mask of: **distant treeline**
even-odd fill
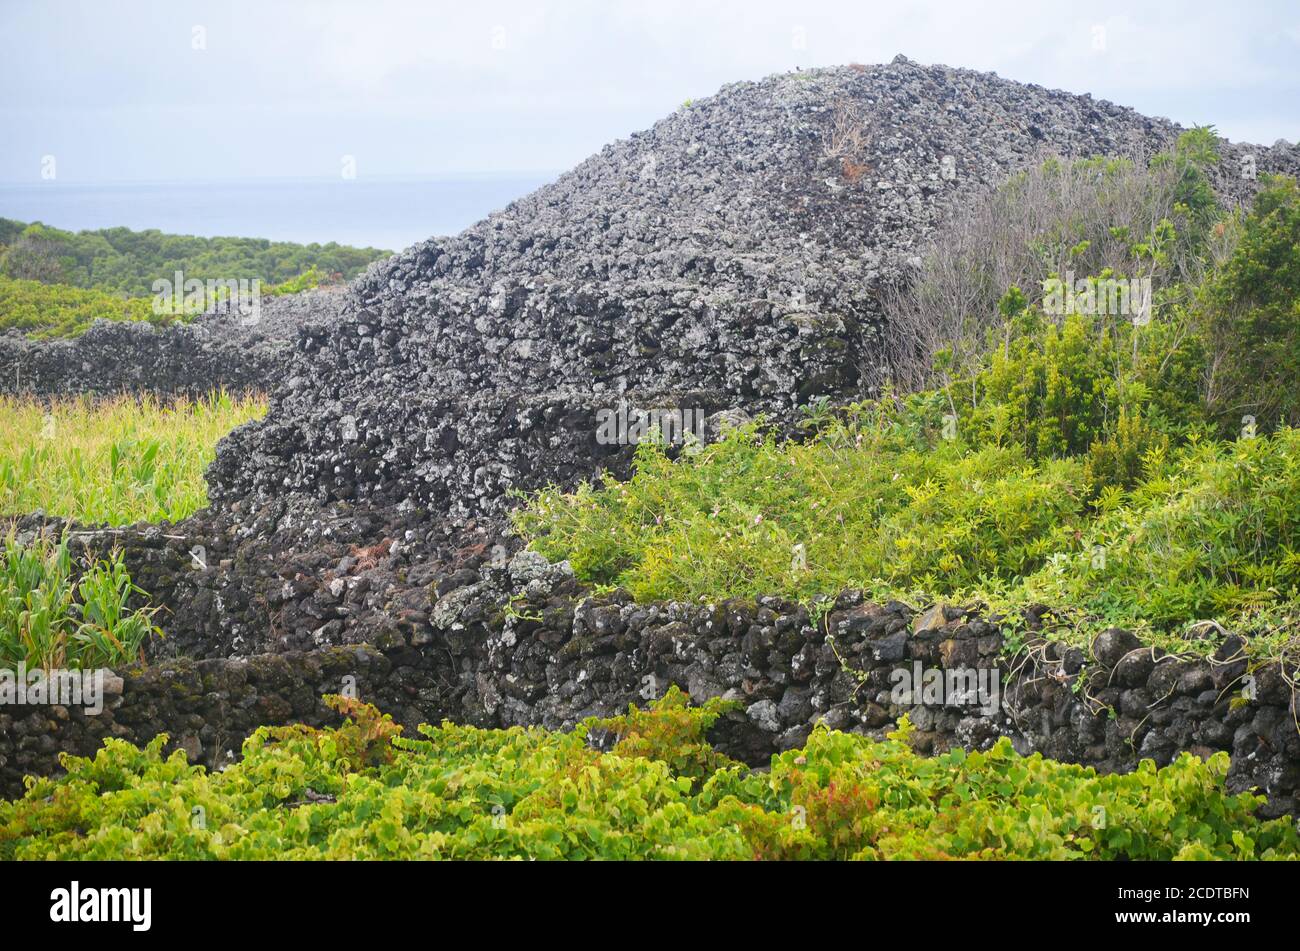
[[[123,227],[72,232],[43,225],[0,218],[0,331],[17,328],[34,337],[68,337],[82,333],[96,319],[145,320],[162,325],[194,314],[155,306],[155,280],[173,282],[179,270],[187,281],[261,280],[263,295],[293,293],[323,284],[353,279],[371,262],[392,253],[381,249],[352,247],[334,243],[305,245],[250,238],[207,238],[166,234],[156,230],[134,231]]]
[[[260,279],[264,285],[279,285],[313,269],[327,276],[349,281],[371,262],[392,252],[374,248],[357,248],[334,243],[306,245],[252,238],[222,237],[211,238],[166,234],[156,230],[133,231],[123,227],[72,232],[44,225],[0,218],[0,276],[109,292],[131,297],[152,296],[154,280],[172,278],[179,269],[189,280]]]

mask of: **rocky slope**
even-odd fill
[[[618,404],[786,414],[815,396],[850,397],[869,392],[881,375],[880,335],[887,332],[878,295],[883,283],[904,279],[909,262],[951,209],[1045,155],[1148,154],[1167,146],[1180,128],[1110,103],[941,66],[925,67],[899,57],[888,65],[820,70],[731,85],[592,157],[567,174],[454,238],[429,240],[374,266],[353,284],[341,320],[305,331],[266,421],[239,430],[222,447],[210,476],[216,499],[293,512],[312,502],[354,501],[464,516],[500,510],[506,489],[588,476],[611,458],[595,437],[595,412]],[[1227,146],[1220,189],[1228,200],[1245,198],[1253,184],[1236,173],[1241,147]],[[1254,149],[1259,172],[1297,168],[1295,148]]]

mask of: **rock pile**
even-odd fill
[[[854,397],[870,391],[881,375],[881,286],[904,278],[909,260],[953,208],[1046,155],[1147,154],[1168,146],[1180,128],[1110,103],[946,67],[924,67],[900,57],[888,65],[802,72],[728,86],[592,157],[555,181],[452,239],[431,239],[371,268],[354,282],[340,320],[305,331],[266,421],[241,429],[224,443],[210,476],[217,501],[257,506],[291,497],[295,506],[344,501],[468,516],[502,509],[504,489],[592,475],[609,455],[596,439],[595,410],[625,402],[637,407],[722,408],[784,417],[815,396]],[[1253,184],[1236,174],[1239,147],[1229,147],[1220,182],[1227,198],[1245,196]],[[1258,150],[1257,173],[1297,166],[1295,149]]]

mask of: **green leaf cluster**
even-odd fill
[[[93,759],[65,757],[66,777],[32,780],[24,798],[0,804],[0,856],[19,859],[723,859],[1293,859],[1300,856],[1300,840],[1291,821],[1256,819],[1259,796],[1225,794],[1226,754],[1202,761],[1187,754],[1161,770],[1148,761],[1128,775],[1099,775],[1091,769],[1017,754],[1005,738],[986,752],[919,756],[906,742],[906,726],[885,742],[817,727],[803,748],[779,754],[763,772],[724,761],[680,763],[675,744],[638,743],[633,737],[703,733],[718,710],[691,710],[673,696],[650,711],[631,713],[620,730],[625,739],[609,753],[593,748],[590,737],[612,721],[587,721],[568,734],[534,729],[485,730],[467,726],[420,727],[421,740],[404,740],[389,720],[355,702],[342,708],[352,717],[341,729],[261,728],[244,743],[242,760],[215,774],[187,764],[181,751],[164,757],[162,735],[142,749],[111,738]]]
[[[132,582],[119,552],[94,561],[75,571],[66,539],[56,543],[44,540],[22,545],[12,536],[5,539],[0,559],[0,668],[13,669],[23,663],[29,670],[109,667],[138,660],[145,643],[161,632],[152,621],[157,609],[133,606],[133,597],[148,595]]]

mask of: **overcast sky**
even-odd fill
[[[916,60],[995,71],[1002,76],[1105,98],[1187,124],[1212,122],[1230,138],[1264,143],[1300,137],[1300,4],[1293,2],[1037,2],[838,2],[547,0],[536,2],[247,2],[0,0],[0,182],[39,181],[43,156],[56,157],[59,181],[191,181],[291,177],[338,177],[343,155],[354,156],[358,177],[556,171],[570,167],[605,143],[647,126],[688,99],[709,95],[725,83],[807,66],[888,61],[899,51]]]

